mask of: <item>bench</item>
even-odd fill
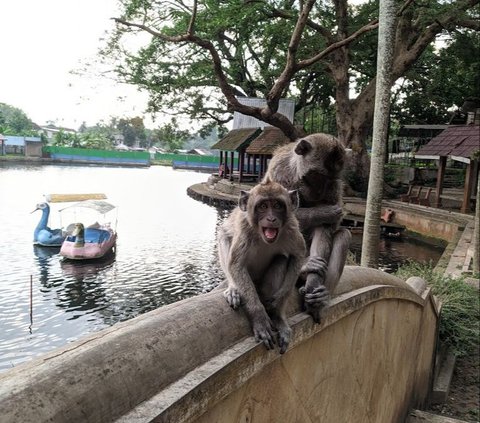
[[[403,202],[407,202],[413,204],[417,204],[429,207],[430,205],[429,197],[433,190],[433,187],[427,187],[415,185],[410,185],[407,193],[400,196],[400,200]]]

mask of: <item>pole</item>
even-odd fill
[[[375,104],[372,141],[372,150],[366,208],[366,212],[362,245],[361,266],[378,267],[381,206],[383,194],[384,174],[385,154],[387,138],[390,103],[390,92],[393,81],[391,71],[393,58],[396,12],[396,5],[394,0],[380,0],[379,11],[379,20],[377,66]]]

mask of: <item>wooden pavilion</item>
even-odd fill
[[[214,144],[211,148],[220,150],[220,159],[219,176],[232,180],[238,175],[239,182],[243,182],[245,175],[251,177],[252,174],[249,166],[245,167],[245,161],[246,149],[250,144],[261,132],[261,128],[241,128],[231,130],[227,135]],[[237,154],[237,164],[235,167],[235,154]]]
[[[248,164],[252,158],[253,160],[253,169],[258,170],[258,178],[261,179],[267,170],[268,161],[272,156],[275,149],[280,146],[289,143],[290,139],[278,128],[270,126],[266,126],[263,130],[251,143],[246,149]],[[259,162],[259,166],[257,166],[257,159]]]
[[[461,212],[466,214],[470,209],[470,201],[475,198],[474,193],[478,182],[480,143],[480,127],[477,123],[468,125],[454,125],[450,126],[438,135],[433,138],[415,154],[415,158],[438,160],[438,169],[434,207],[441,207],[442,199],[453,199],[443,194],[443,189],[447,158],[467,164],[463,194],[461,200]]]

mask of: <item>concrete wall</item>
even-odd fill
[[[314,324],[309,316],[298,311],[298,296],[291,295],[291,322],[295,335],[288,351],[282,356],[255,343],[244,315],[229,308],[218,290],[164,307],[94,334],[0,375],[0,422],[146,422],[287,422],[403,422],[410,407],[420,407],[426,400],[430,385],[438,316],[436,305],[422,280],[413,277],[408,283],[377,270],[348,266],[345,270],[336,296],[325,313],[321,325]]]
[[[460,228],[464,228],[467,223],[471,220],[471,217],[463,214],[424,206],[412,205],[398,201],[382,201],[382,213],[385,207],[394,210],[395,214],[392,222],[405,226],[409,230],[428,237],[437,238],[449,242],[455,239]],[[359,215],[365,215],[365,201],[352,198],[346,198],[344,208],[349,213]]]

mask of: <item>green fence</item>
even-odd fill
[[[126,151],[105,150],[52,146],[47,146],[43,148],[44,154],[51,157],[53,159],[75,161],[102,162],[111,163],[120,163],[143,164],[148,165],[150,162],[150,155],[148,152]]]
[[[220,162],[219,156],[206,156],[191,154],[155,153],[154,155],[147,152],[129,151],[102,150],[54,146],[44,146],[43,151],[44,155],[55,160],[79,162],[125,164],[135,164],[148,165],[152,162],[157,164],[170,165],[177,168],[182,168],[205,169],[209,170],[218,169]],[[238,163],[237,157],[234,161],[236,167]]]

